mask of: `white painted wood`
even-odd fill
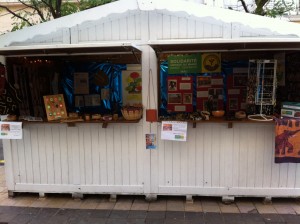
[[[40,165],[39,154],[40,154],[39,150],[38,141],[38,131],[37,127],[35,127],[31,129],[31,139],[30,139],[32,147],[32,151],[33,151],[32,155],[32,159],[33,177],[33,183],[36,184],[40,184],[41,182],[41,176],[40,171],[41,173]]]
[[[16,150],[16,149],[12,147],[16,145],[11,143],[15,140],[2,140],[3,147],[3,151],[4,157],[6,161],[5,170],[6,181],[6,185],[9,190],[14,190],[15,188],[15,180],[16,174],[14,174],[14,172],[18,172],[18,170],[14,169],[14,165],[15,163],[12,151]],[[17,181],[19,179],[18,177]]]

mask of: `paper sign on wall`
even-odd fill
[[[171,121],[162,121],[161,134],[161,139],[167,140],[180,141],[186,141],[187,135],[187,122]]]
[[[142,103],[142,77],[141,71],[137,71],[122,71],[122,75],[123,95],[123,103],[124,105],[129,104],[137,104]]]
[[[22,122],[0,122],[0,139],[22,139]]]
[[[146,139],[146,149],[156,149],[156,134],[150,133],[152,134],[147,134],[145,135]]]

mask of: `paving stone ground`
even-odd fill
[[[118,196],[115,202],[109,201],[109,195],[88,195],[83,199],[72,199],[70,194],[47,194],[45,198],[39,198],[38,194],[30,194],[26,193],[18,194],[13,198],[8,197],[7,189],[5,184],[4,167],[0,167],[0,224],[103,224],[141,223],[158,224],[162,223],[167,224],[179,223],[204,224],[300,224],[300,200],[295,198],[283,198],[273,199],[271,204],[263,204],[263,198],[236,198],[233,204],[223,204],[220,197],[194,197],[194,203],[186,202],[185,197],[165,196],[159,196],[157,201],[150,202],[146,201],[144,196]]]

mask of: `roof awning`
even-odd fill
[[[188,40],[184,39],[180,40],[164,40],[150,41],[148,44],[154,49],[156,53],[188,53],[205,51],[206,52],[219,52],[242,51],[274,51],[285,50],[283,51],[292,50],[300,50],[300,38],[246,38],[248,39],[242,38],[244,39],[206,39]]]
[[[0,55],[11,57],[26,56],[53,56],[68,55],[72,56],[81,55],[87,55],[116,54],[128,54],[142,52],[139,48],[135,46],[131,43],[127,43],[121,42],[114,43],[108,42],[110,43],[97,43],[75,44],[69,44],[47,45],[40,45],[18,46],[13,46],[0,48]]]

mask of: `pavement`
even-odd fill
[[[73,199],[70,194],[47,194],[45,198],[39,198],[39,194],[21,193],[12,198],[8,197],[4,172],[5,166],[0,166],[0,224],[99,224],[103,223],[107,224],[140,223],[158,224],[162,223],[167,224],[171,223],[224,224],[262,224],[266,223],[270,224],[300,224],[300,200],[295,198],[285,198],[273,199],[271,203],[263,204],[263,198],[236,198],[233,204],[223,204],[220,197],[194,197],[193,203],[187,202],[185,197],[165,196],[159,196],[156,201],[149,202],[142,196],[117,196],[116,201],[111,201],[109,195],[88,195],[83,199]]]

